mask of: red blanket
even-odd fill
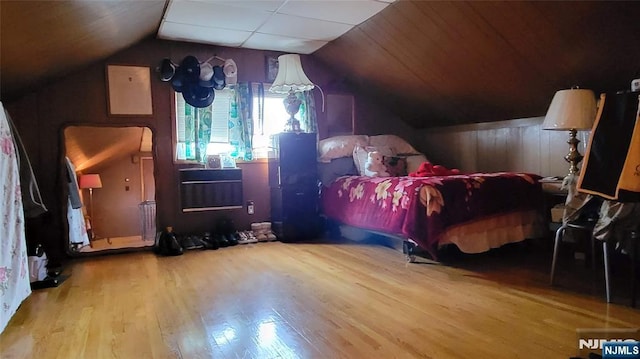
[[[437,243],[444,231],[453,226],[494,215],[515,211],[541,208],[542,194],[538,175],[500,172],[487,174],[483,173],[463,175],[423,177],[370,177],[354,176],[340,177],[322,192],[322,200],[323,212],[327,217],[348,225],[411,238],[436,258]]]

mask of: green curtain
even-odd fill
[[[298,98],[302,101],[299,112],[300,123],[302,131],[309,133],[317,133],[317,116],[316,112],[314,94],[310,91],[304,91],[296,94]]]
[[[210,141],[211,137],[211,131],[212,115],[211,106],[206,108],[196,108],[195,111],[196,119],[194,122],[195,126],[196,140],[195,157],[196,161],[203,163],[206,161],[207,152],[207,147]]]
[[[242,158],[245,160],[253,160],[253,150],[252,141],[254,125],[252,115],[252,89],[250,83],[240,82],[235,86],[235,95],[232,100],[229,127],[229,135],[230,143],[233,147],[233,151],[230,155],[237,158]]]
[[[211,135],[211,130],[212,114],[210,108],[196,108],[188,104],[185,104],[185,136],[184,140],[185,146],[185,159],[190,160],[195,160],[199,162],[204,162],[206,158],[206,151]]]

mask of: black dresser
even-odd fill
[[[313,239],[320,233],[319,206],[319,189],[317,167],[317,138],[315,133],[304,133],[286,132],[272,136],[274,148],[269,157],[268,163],[271,204],[271,216],[272,228],[279,240],[286,242]]]

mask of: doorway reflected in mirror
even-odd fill
[[[154,164],[151,128],[140,126],[114,127],[110,126],[69,126],[64,129],[65,156],[69,198],[65,200],[67,207],[68,241],[70,254],[77,255],[108,251],[126,251],[154,246],[156,231],[156,218]],[[82,181],[94,178],[100,178],[100,186]]]

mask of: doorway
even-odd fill
[[[77,179],[75,187],[72,180],[69,185],[69,198],[67,202],[67,215],[69,252],[73,255],[81,255],[112,251],[130,251],[154,246],[156,227],[154,161],[152,132],[148,127],[140,126],[69,126],[64,129],[65,158],[70,179]],[[78,195],[74,201],[76,191]]]

